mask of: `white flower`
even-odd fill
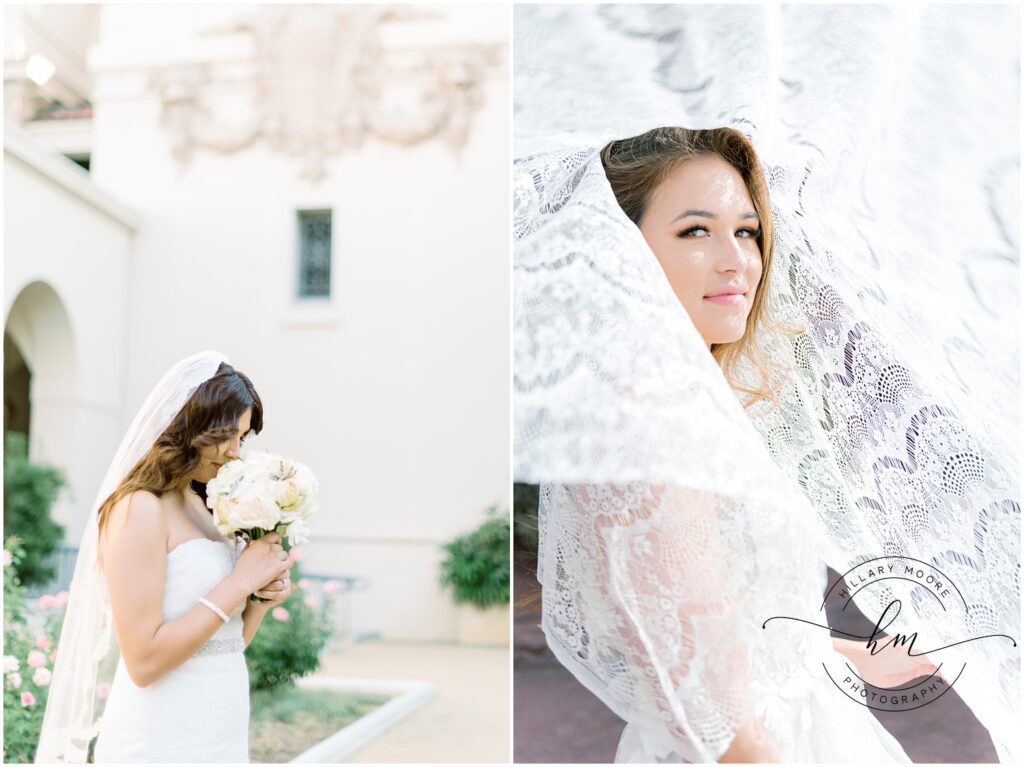
[[[22,684],[22,679],[19,673],[15,671],[7,674],[6,679],[12,686],[15,689],[19,688]]]
[[[33,675],[33,682],[38,686],[44,686],[48,685],[51,679],[51,672],[46,668],[38,668]]]
[[[3,662],[3,670],[5,674],[17,671],[20,669],[20,661],[14,656],[5,655]]]
[[[296,519],[288,525],[286,534],[289,542],[293,546],[302,544],[308,542],[310,533],[309,527],[303,519]]]
[[[299,484],[294,476],[273,483],[272,488],[276,502],[283,512],[288,512],[300,506],[305,499]]]
[[[297,521],[306,522],[315,510],[314,496],[318,489],[317,481],[308,467],[287,457],[270,453],[246,450],[240,459],[227,463],[207,485],[207,504],[214,513],[214,521],[220,533],[226,536],[243,529],[273,530],[280,524],[290,525]],[[295,528],[296,543],[308,539],[308,526],[303,524]]]
[[[249,482],[239,487],[227,497],[218,498],[214,507],[214,521],[222,535],[227,535],[237,530],[258,528],[271,531],[280,521],[280,511],[273,499],[266,493],[260,483]]]

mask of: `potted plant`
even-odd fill
[[[456,607],[458,641],[463,644],[490,645],[507,645],[509,640],[510,561],[510,523],[508,511],[499,513],[497,505],[487,509],[485,521],[471,532],[457,537],[443,546],[445,557],[441,564],[441,581],[444,586],[451,588]]]

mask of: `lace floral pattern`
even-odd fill
[[[870,617],[898,597],[904,609],[894,630],[920,630],[930,647],[994,632],[1019,638],[1019,489],[1013,467],[1019,428],[1019,317],[1017,312],[1018,102],[999,94],[1018,93],[1016,8],[917,7],[533,6],[516,8],[516,160],[514,173],[515,471],[517,479],[542,483],[539,576],[544,589],[543,626],[554,654],[629,724],[619,759],[715,761],[751,713],[761,721],[785,758],[831,760],[844,743],[883,762],[907,758],[872,718],[840,718],[820,666],[833,656],[826,637],[789,627],[765,641],[764,617],[789,614],[818,622],[825,562],[840,572],[875,556],[910,556],[941,570],[964,595],[957,613],[940,611],[919,586],[898,583],[859,595],[857,605]],[[769,289],[770,308],[782,325],[762,328],[774,397],[744,410],[706,350],[638,231],[617,206],[598,158],[603,143],[664,125],[737,127],[753,137],[770,183],[776,244]],[[978,641],[944,655],[970,665],[956,689],[991,733],[1001,760],[1018,758],[1019,652],[1008,642]],[[747,366],[739,376],[757,384],[756,370]]]

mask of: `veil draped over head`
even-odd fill
[[[873,622],[894,598],[903,608],[888,634],[919,632],[917,652],[997,633],[1019,640],[1019,198],[1019,10],[1013,6],[640,6],[518,6],[515,11],[514,354],[516,480],[542,484],[538,576],[543,589],[542,625],[554,654],[590,689],[629,723],[618,759],[715,761],[754,712],[775,736],[802,742],[811,736],[772,716],[770,699],[783,689],[759,689],[771,615],[798,616],[821,625],[821,609],[782,585],[796,578],[822,597],[826,563],[840,573],[878,557],[904,557],[957,588],[944,606],[919,582],[895,580],[857,593],[854,602]],[[662,127],[734,127],[753,139],[772,195],[775,254],[767,286],[770,313],[795,332],[761,332],[774,396],[744,408],[700,338],[639,231],[619,208],[598,156],[605,143]],[[1019,741],[1019,652],[1014,641],[999,637],[968,642],[935,654],[944,670],[964,668],[955,688],[990,734],[1001,762],[1023,759]],[[850,707],[823,675],[821,659],[806,666],[832,708]],[[759,380],[750,364],[737,371],[742,381]]]
[[[89,744],[99,730],[97,690],[100,684],[112,680],[119,656],[105,577],[98,562],[98,509],[150,448],[186,403],[198,386],[215,375],[221,363],[229,361],[222,353],[207,351],[190,356],[176,363],[157,384],[145,401],[122,440],[99,489],[86,523],[69,592],[69,599],[59,641],[35,762],[86,762]]]

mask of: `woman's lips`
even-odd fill
[[[714,303],[727,306],[740,307],[745,305],[746,294],[741,293],[733,293],[731,294],[722,294],[709,296],[705,296],[704,300]]]

